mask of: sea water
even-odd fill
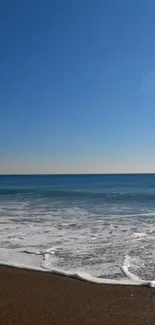
[[[155,279],[155,174],[131,174],[129,175],[40,175],[12,176],[0,176],[0,263],[10,265],[38,269],[50,272],[56,272],[68,275],[72,275],[95,282],[126,283],[124,279],[125,275],[133,282],[142,283],[140,279],[148,281]]]

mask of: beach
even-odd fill
[[[35,324],[39,325],[42,324],[46,325],[57,324],[73,324],[77,325],[90,324],[96,325],[103,324],[111,325],[116,324],[125,325],[129,324],[140,325],[144,324],[155,325],[155,293],[154,289],[143,287],[112,285],[101,285],[45,273],[36,271],[30,271],[8,267],[1,267],[0,268],[0,325],[13,325],[20,324],[24,325]]]

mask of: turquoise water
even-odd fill
[[[155,230],[155,175],[151,174],[135,175],[58,175],[53,176],[49,175],[13,176],[0,176],[0,261],[18,261],[35,266],[41,265],[42,261],[40,255],[35,253],[50,251],[50,255],[48,259],[48,268],[58,267],[65,270],[78,270],[88,272],[93,275],[117,278],[122,276],[120,268],[126,255],[130,255],[130,268],[135,273],[145,278],[153,278],[155,255],[155,242],[154,238]]]

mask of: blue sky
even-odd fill
[[[155,172],[155,152],[154,148],[155,136],[155,0],[116,1],[88,0],[73,1],[33,0],[0,0],[0,7],[0,173],[28,173],[103,172]]]

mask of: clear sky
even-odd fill
[[[135,172],[155,172],[155,0],[113,0],[109,1],[97,0],[13,0],[0,0],[0,173],[70,173]]]

